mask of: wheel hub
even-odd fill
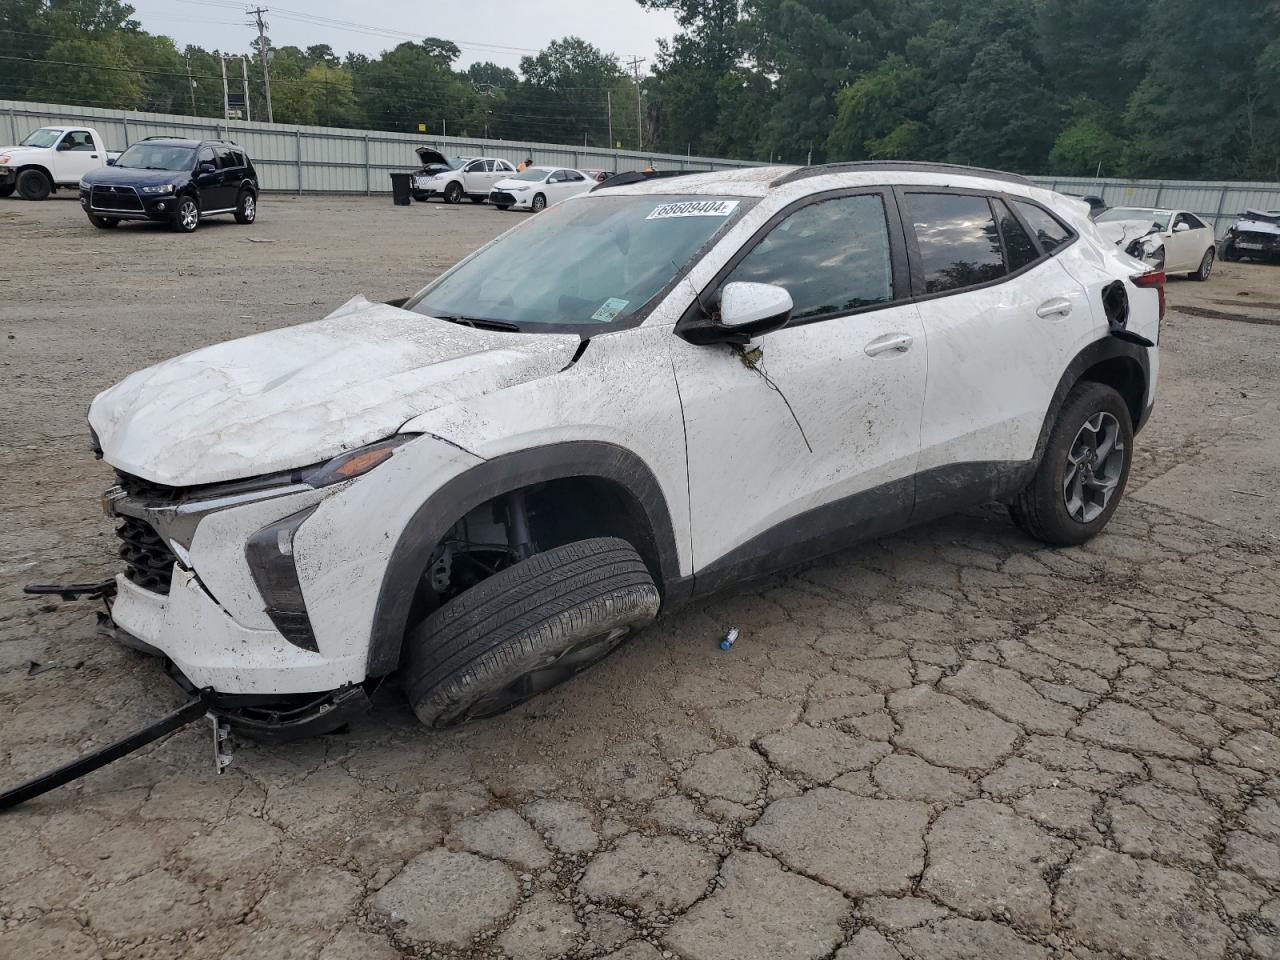
[[[1079,523],[1090,523],[1105,511],[1119,485],[1124,469],[1127,455],[1121,434],[1119,421],[1109,412],[1098,412],[1085,420],[1068,451],[1063,483],[1063,499],[1069,515]]]

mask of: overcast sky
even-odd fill
[[[352,50],[373,55],[407,40],[436,36],[454,41],[461,49],[460,66],[487,60],[518,70],[519,59],[566,35],[578,35],[606,51],[625,57],[635,55],[651,59],[640,70],[650,67],[658,38],[671,36],[677,29],[673,14],[645,10],[634,0],[437,0],[427,3],[410,0],[290,0],[278,7],[269,0],[243,5],[227,0],[128,0],[136,10],[134,16],[148,32],[173,37],[180,49],[188,43],[230,52],[244,52],[257,30],[247,25],[252,19],[239,13],[246,7],[261,6],[268,9],[269,35],[275,46],[329,44],[340,55]],[[349,27],[304,21],[306,17],[338,20],[368,28],[365,32]]]

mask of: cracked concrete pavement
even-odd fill
[[[1049,550],[1020,536],[994,505],[868,544],[751,588],[706,599],[661,622],[574,682],[501,718],[445,734],[421,731],[394,688],[380,692],[374,713],[344,733],[286,746],[242,745],[228,773],[213,776],[205,728],[193,727],[0,819],[0,956],[29,958],[512,958],[944,960],[1189,960],[1280,957],[1280,520],[1274,490],[1280,457],[1280,268],[1224,263],[1209,284],[1170,283],[1160,402],[1138,445],[1128,496],[1105,535],[1081,549]],[[215,223],[187,238],[140,226],[93,232],[73,202],[0,201],[0,223],[25,242],[10,251],[0,288],[4,492],[0,503],[0,782],[12,783],[157,716],[178,699],[154,661],[96,638],[89,606],[21,599],[22,582],[94,578],[114,572],[112,535],[95,502],[109,475],[88,453],[82,416],[92,394],[134,369],[201,344],[318,316],[358,291],[380,300],[404,294],[513,220],[488,208],[393,207],[384,200],[267,197],[252,232]],[[715,642],[729,624],[743,635],[727,654]]]

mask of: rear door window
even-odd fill
[[[1032,263],[1040,256],[1031,238],[1021,224],[1002,200],[993,198],[991,203],[999,225],[1001,235],[1004,241],[1005,254],[1010,272],[1015,272]]]
[[[1074,234],[1069,229],[1049,213],[1038,206],[1014,199],[1013,204],[1036,236],[1045,252],[1050,254],[1070,240]]]
[[[800,321],[836,316],[894,299],[890,245],[884,203],[879,194],[863,194],[818,201],[801,208],[774,227],[733,270],[726,281],[746,281],[775,284],[786,288],[794,301],[793,320]]]
[[[242,165],[235,151],[224,147],[215,147],[216,162],[219,169],[234,169]]]
[[[987,198],[975,195],[935,193],[909,193],[906,198],[908,218],[912,226],[920,256],[927,295],[962,289],[997,280],[1007,273],[999,233]]]

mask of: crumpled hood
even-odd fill
[[[1280,223],[1270,219],[1258,220],[1242,217],[1233,224],[1234,229],[1242,231],[1280,235]]]
[[[1132,241],[1144,236],[1152,230],[1155,222],[1148,219],[1135,219],[1131,220],[1118,220],[1093,223],[1104,239],[1119,246],[1123,247]]]
[[[407,420],[448,404],[555,373],[568,365],[581,340],[573,335],[502,333],[468,328],[356,297],[321,321],[271,331],[197,350],[135,373],[95,398],[88,416],[109,465],[160,484],[187,486],[250,477],[317,463],[349,449],[392,436]]]

